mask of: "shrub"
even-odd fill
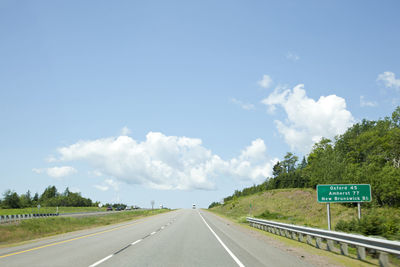
[[[255,216],[256,218],[267,219],[288,219],[286,218],[288,217],[281,214],[268,211],[270,210],[265,210],[262,214]]]
[[[359,220],[358,219],[354,219],[350,221],[345,221],[341,220],[335,225],[335,230],[339,231],[359,233],[368,236],[381,236],[390,239],[399,239],[400,235],[400,224],[399,219],[393,218],[388,218],[374,214],[372,215],[366,215]]]

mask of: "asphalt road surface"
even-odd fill
[[[0,249],[0,266],[71,266],[76,267],[105,266],[229,266],[310,266],[310,264],[270,245],[266,241],[253,236],[213,214],[208,212],[196,209],[189,210],[179,210],[120,224],[61,235],[20,246]]]

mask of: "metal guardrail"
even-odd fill
[[[357,258],[361,260],[366,260],[366,249],[374,250],[379,253],[379,262],[381,266],[390,266],[389,261],[388,254],[400,256],[400,242],[387,240],[383,239],[332,231],[300,226],[247,217],[247,221],[254,227],[263,230],[302,242],[306,242],[308,244],[313,245],[315,238],[315,247],[322,249],[323,247],[323,241],[326,241],[326,249],[333,252],[338,252],[334,244],[335,243],[340,244],[340,254],[348,256],[348,245],[353,246],[357,248]]]
[[[120,212],[124,212],[128,210],[114,211],[94,211],[84,212],[62,213],[43,213],[27,214],[5,215],[0,215],[0,224],[9,223],[14,223],[18,221],[26,219],[41,218],[45,217],[62,216],[75,217],[86,216],[103,215]],[[134,209],[130,211],[145,210],[143,209]]]
[[[7,215],[0,215],[0,224],[16,222],[21,220],[37,218],[46,217],[60,216],[59,215],[58,213],[38,213],[36,214],[25,214]]]

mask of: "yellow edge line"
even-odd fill
[[[128,227],[134,224],[136,224],[139,222],[134,222],[134,223],[118,227],[103,231],[86,235],[75,238],[70,239],[58,242],[45,245],[42,246],[29,249],[8,254],[0,256],[0,258],[4,258],[7,257],[24,253],[40,249],[44,248],[61,244],[66,243],[84,238],[94,236],[108,232],[114,231],[117,230]]]

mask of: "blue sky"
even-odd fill
[[[0,1],[0,192],[10,188],[21,194],[29,190],[40,193],[49,185],[55,185],[61,191],[67,187],[95,200],[103,202],[121,202],[148,207],[151,200],[169,207],[188,207],[193,203],[205,207],[239,189],[262,181],[270,175],[271,166],[289,150],[300,156],[307,154],[313,142],[322,136],[331,138],[363,118],[376,119],[388,116],[400,103],[400,22],[399,1],[102,1]]]

